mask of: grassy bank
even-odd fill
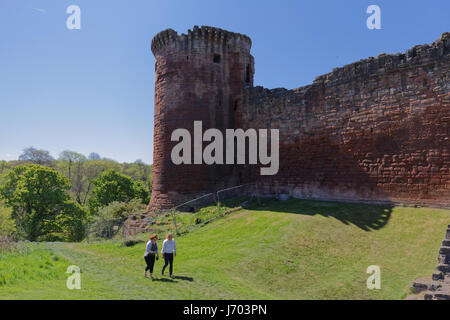
[[[162,264],[160,259],[156,264],[156,278],[154,282],[143,277],[143,262],[144,243],[127,248],[119,242],[108,242],[95,244],[73,243],[50,243],[35,245],[33,250],[22,255],[6,254],[0,260],[1,271],[6,280],[0,286],[0,299],[39,299],[49,298],[60,299],[283,299],[400,299],[405,297],[413,280],[422,276],[430,276],[436,265],[437,252],[450,219],[450,211],[422,208],[387,207],[298,200],[290,200],[285,202],[271,201],[262,206],[242,210],[218,219],[177,238],[178,255],[175,259],[175,280],[159,275]],[[81,267],[82,290],[68,290],[65,283],[67,266],[74,264]],[[381,290],[369,291],[366,286],[366,268],[371,265],[378,265],[381,269]],[[40,261],[40,255],[51,261],[57,258],[48,268],[48,272],[34,278],[9,271],[27,265],[27,275],[41,268],[39,263],[29,265],[29,261]]]

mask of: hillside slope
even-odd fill
[[[271,201],[261,208],[240,211],[177,238],[178,255],[175,260],[175,280],[160,276],[162,260],[156,262],[156,279],[152,281],[143,277],[144,262],[142,257],[144,250],[144,243],[127,248],[113,241],[99,244],[69,243],[50,243],[34,244],[31,254],[52,256],[50,264],[23,256],[7,254],[0,257],[0,299],[233,299],[400,299],[405,297],[413,280],[422,276],[429,276],[435,268],[437,253],[447,225],[450,220],[450,211],[437,209],[390,207],[294,200],[283,202]],[[73,265],[81,266],[82,290],[68,290],[63,266]],[[368,290],[366,286],[366,268],[371,265],[378,265],[381,269],[381,290]],[[41,277],[33,272],[33,268],[50,270]],[[12,267],[15,271],[15,276],[10,272]]]

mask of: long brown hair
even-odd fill
[[[151,237],[148,239],[152,240],[156,238],[157,240],[157,234],[153,234],[149,236]]]

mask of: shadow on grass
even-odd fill
[[[138,244],[145,243],[145,241],[141,240],[129,240],[123,243],[123,245],[127,247],[132,247]]]
[[[167,282],[173,282],[171,283],[177,282],[179,282],[169,278],[154,278],[150,280],[154,281]]]
[[[386,202],[383,204],[372,204],[330,201],[312,200],[307,200],[291,198],[285,201],[281,201],[275,198],[261,198],[245,196],[222,199],[219,205],[230,209],[241,205],[245,209],[260,211],[271,211],[275,212],[297,214],[314,216],[315,215],[321,215],[325,217],[331,217],[336,219],[347,225],[352,224],[365,231],[377,230],[383,228],[388,222],[391,216],[394,204],[390,202]],[[196,210],[199,210],[203,207],[199,206]]]
[[[191,282],[195,280],[191,277],[181,276],[175,276],[175,279],[177,279]]]
[[[327,217],[331,217],[336,219],[347,225],[352,224],[365,231],[378,230],[385,226],[389,220],[394,206],[390,204],[380,205],[371,205],[359,203],[348,203],[308,200],[292,199],[281,201],[274,199],[261,199],[259,202],[255,200],[251,200],[246,208],[253,210],[269,211],[307,215],[321,215]]]

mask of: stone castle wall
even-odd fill
[[[317,78],[312,85],[292,90],[280,89],[269,90],[261,87],[248,88],[240,111],[244,128],[275,128],[280,130],[280,169],[278,175],[261,177],[257,168],[247,166],[243,169],[245,182],[259,181],[254,191],[263,195],[289,194],[297,198],[376,202],[397,202],[424,205],[450,206],[450,34],[446,33],[431,45],[416,46],[403,54],[389,55],[384,54],[348,65]]]
[[[423,205],[450,206],[450,35],[446,33],[438,40],[429,45],[416,46],[403,54],[388,55],[384,54],[348,65],[316,78],[313,84],[293,90],[253,87],[254,61],[250,53],[251,41],[247,36],[211,27],[195,27],[193,31],[180,35],[170,29],[159,33],[152,41],[152,50],[156,59],[154,162],[152,198],[148,209],[166,209],[196,197],[227,187],[249,182],[256,182],[250,191],[265,196],[288,194],[297,198],[372,202],[397,202]],[[178,128],[186,128],[193,134],[193,120],[203,121],[203,132],[210,128],[280,129],[280,170],[276,176],[261,176],[258,166],[238,165],[174,165],[171,160],[171,149],[178,143],[170,141],[171,133]]]
[[[231,165],[211,166],[205,164],[177,165],[173,164],[171,158],[171,150],[178,142],[170,141],[173,130],[181,128],[186,129],[194,136],[194,121],[202,121],[203,131],[213,127],[223,131],[236,126],[234,112],[235,107],[243,98],[243,87],[253,85],[254,60],[250,53],[251,39],[244,35],[230,32],[216,28],[203,26],[195,27],[186,34],[178,35],[174,30],[168,29],[157,34],[152,41],[152,51],[156,57],[155,70],[156,78],[155,91],[153,183],[151,200],[148,209],[166,209],[196,197],[215,190],[235,185],[237,181],[235,168]],[[196,152],[192,146],[192,153]]]

